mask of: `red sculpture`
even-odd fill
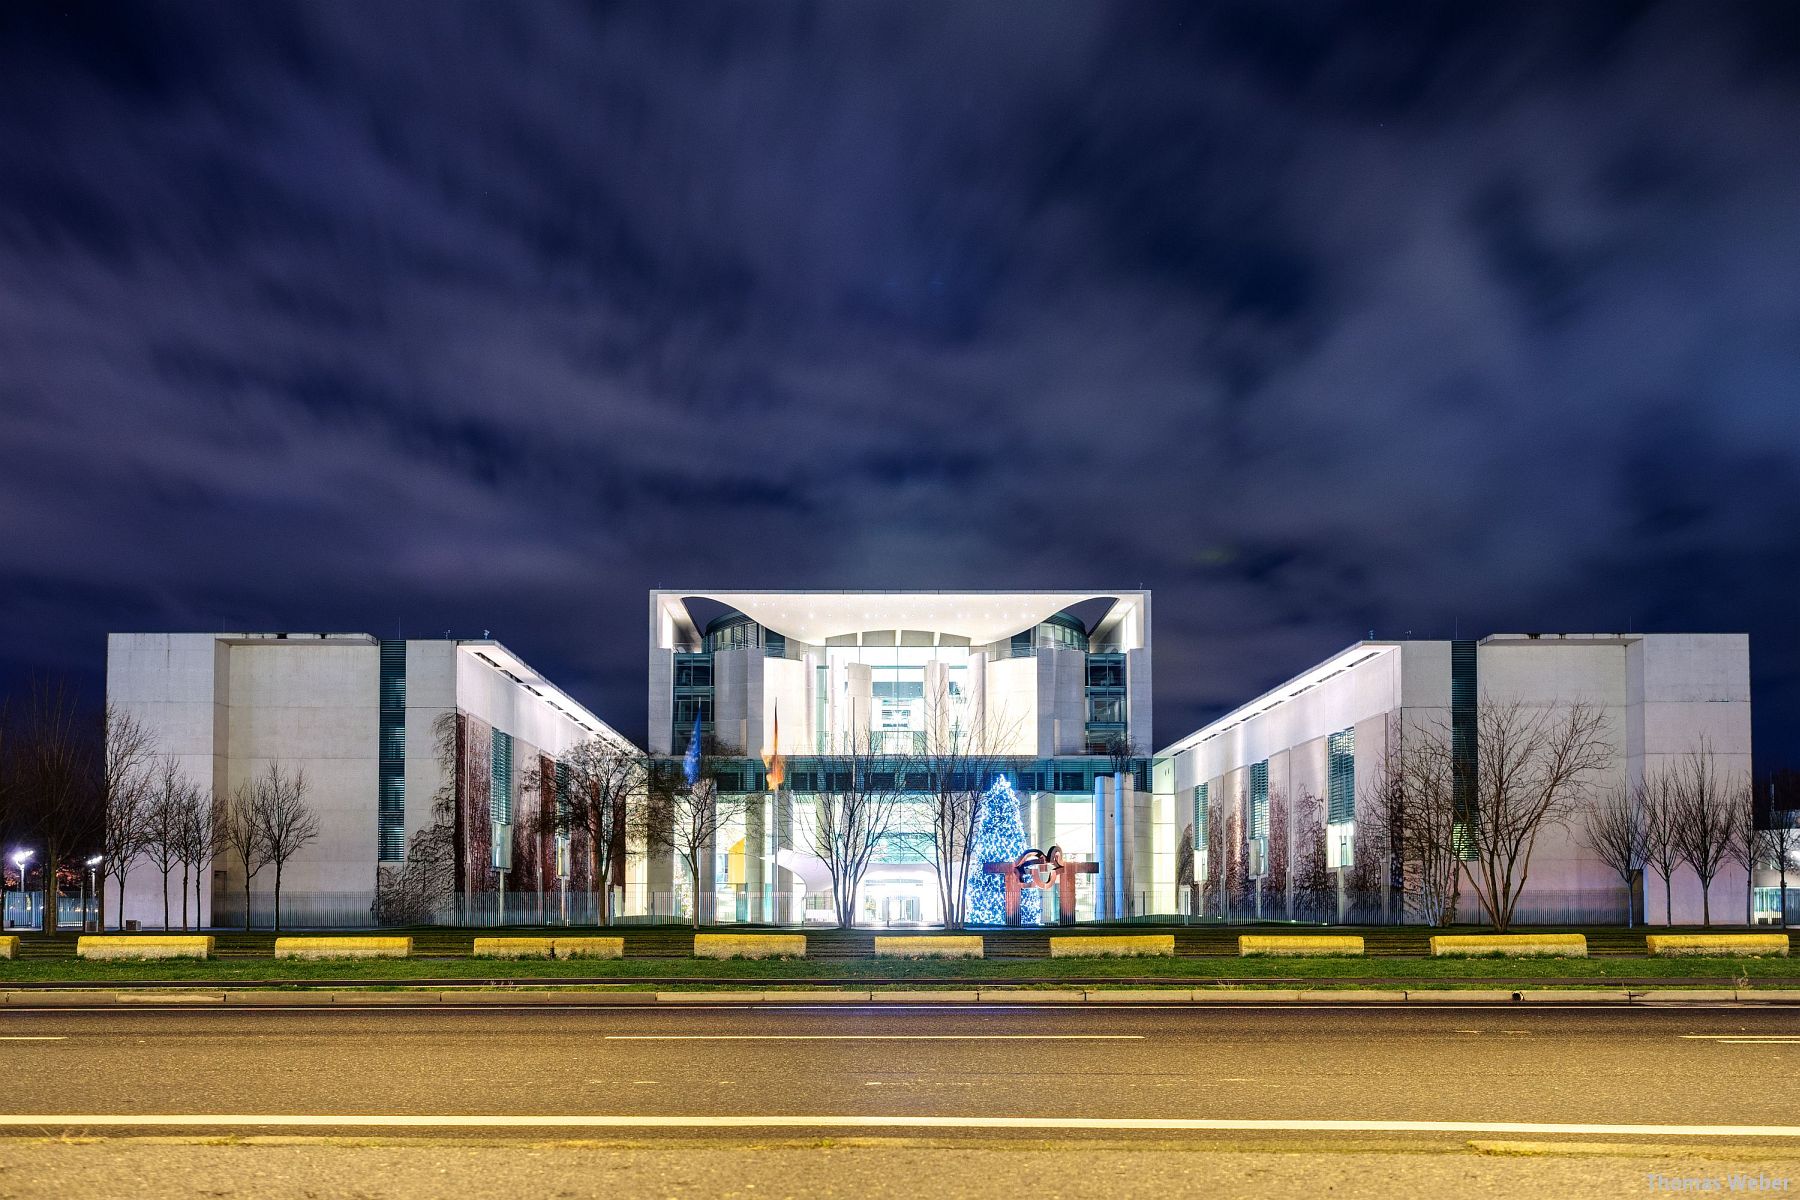
[[[1005,885],[1005,918],[1008,925],[1018,925],[1023,891],[1028,886],[1046,892],[1056,888],[1058,923],[1065,924],[1074,921],[1076,908],[1075,875],[1098,873],[1098,864],[1094,862],[1065,861],[1060,847],[1054,845],[1046,852],[1028,848],[1015,862],[992,862],[983,864],[984,873],[1003,874]]]

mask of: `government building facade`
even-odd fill
[[[200,789],[222,798],[274,765],[304,774],[322,833],[284,868],[282,911],[286,925],[344,925],[421,919],[473,923],[585,923],[604,907],[618,920],[804,925],[839,919],[813,823],[850,772],[873,772],[904,796],[920,765],[954,747],[1016,836],[1007,849],[1058,855],[1073,877],[1072,911],[1033,902],[1018,919],[1396,921],[1409,917],[1367,813],[1391,749],[1407,730],[1468,728],[1475,704],[1588,705],[1604,714],[1608,751],[1587,792],[1599,796],[1704,747],[1721,770],[1748,778],[1750,764],[1748,639],[1741,635],[1496,635],[1477,641],[1362,641],[1160,750],[1152,749],[1152,596],[1147,590],[959,592],[708,591],[660,589],[648,594],[647,745],[637,747],[495,640],[384,640],[367,634],[112,634],[108,645],[108,703],[139,718]],[[557,819],[560,771],[574,747],[597,739],[667,780],[700,761],[725,813],[689,871],[679,855],[622,821],[603,856]],[[1667,912],[1659,879],[1621,880],[1583,845],[1577,817],[1536,850],[1518,921],[1698,920],[1698,883],[1678,875]],[[922,794],[881,838],[852,904],[857,925],[912,928],[942,923],[944,907]],[[246,915],[243,866],[220,854],[203,889],[203,923],[241,924]],[[1771,919],[1769,891],[1726,869],[1712,885],[1714,922]],[[120,912],[149,928],[161,925],[163,880],[143,867],[132,872]],[[391,903],[397,879],[438,888],[426,910]],[[267,923],[273,879],[252,876],[248,917]]]

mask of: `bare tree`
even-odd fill
[[[1800,855],[1800,809],[1795,803],[1799,789],[1792,789],[1796,779],[1792,772],[1777,772],[1770,782],[1767,830],[1767,854],[1779,877],[1778,906],[1780,910],[1780,925],[1787,928],[1787,900],[1789,869]]]
[[[1495,932],[1506,932],[1529,877],[1530,859],[1543,830],[1565,824],[1589,794],[1592,775],[1610,763],[1614,754],[1603,710],[1585,701],[1537,707],[1515,702],[1485,701],[1478,707],[1474,811],[1463,815],[1469,858],[1464,871]]]
[[[1640,878],[1647,858],[1647,825],[1640,788],[1619,787],[1607,792],[1588,808],[1579,836],[1582,843],[1602,862],[1620,876],[1627,893],[1628,928],[1634,924],[1635,906],[1631,893],[1634,876]]]
[[[101,724],[102,746],[97,753],[90,717],[83,713],[73,690],[64,683],[45,680],[34,683],[21,723],[11,738],[12,789],[20,827],[40,848],[44,890],[43,931],[54,935],[58,922],[58,873],[64,861],[99,837],[107,774],[104,746],[105,724]]]
[[[113,878],[117,882],[120,905],[117,923],[122,929],[125,886],[129,871],[148,846],[154,794],[153,737],[136,717],[108,705],[104,715],[105,735],[101,838],[102,879]],[[105,929],[104,887],[99,900],[99,925]]]
[[[1004,752],[1010,744],[1017,726],[1002,709],[989,713],[948,692],[948,684],[940,681],[925,699],[923,748],[906,764],[914,799],[922,805],[943,921],[947,928],[961,928],[966,922],[966,909],[982,796],[1003,764]]]
[[[807,847],[823,864],[829,876],[837,924],[846,929],[855,925],[857,895],[869,867],[885,839],[894,832],[905,808],[908,759],[875,754],[875,734],[867,734],[847,752],[821,761],[823,779],[809,821],[800,822]]]
[[[1358,804],[1359,825],[1368,822],[1371,843],[1382,847],[1390,857],[1390,879],[1405,913],[1435,927],[1455,921],[1462,862],[1452,754],[1443,730],[1419,729],[1397,743],[1383,759],[1365,796]],[[1373,871],[1376,864],[1368,863],[1365,870]],[[1366,867],[1359,855],[1357,867]]]
[[[244,932],[251,931],[251,910],[252,884],[255,877],[268,862],[268,850],[258,816],[256,791],[247,783],[241,783],[229,795],[217,816],[217,825],[221,848],[235,854],[243,870],[244,910]]]
[[[456,820],[459,730],[457,713],[448,710],[436,719],[433,726],[440,783],[432,798],[431,823],[412,834],[403,863],[378,869],[376,893],[371,906],[372,917],[381,925],[418,924],[434,919],[454,898],[458,885],[457,868]]]
[[[1665,925],[1673,925],[1672,890],[1672,874],[1684,861],[1677,836],[1679,787],[1676,773],[1665,763],[1653,769],[1646,767],[1642,780],[1636,789],[1638,806],[1643,818],[1642,830],[1644,859],[1663,880],[1665,896]]]
[[[1318,920],[1328,912],[1335,918],[1335,901],[1333,881],[1327,863],[1326,830],[1322,819],[1324,800],[1304,791],[1294,815],[1294,840],[1292,896],[1295,913],[1311,920]]]
[[[598,915],[601,924],[610,924],[612,883],[633,837],[643,835],[644,796],[649,768],[642,754],[629,744],[594,735],[568,750],[556,763],[553,776],[545,780],[542,768],[534,768],[527,779],[527,786],[552,789],[557,797],[553,823],[556,836],[568,839],[572,849],[579,845],[587,858],[588,874],[598,894]]]
[[[1755,919],[1755,875],[1758,870],[1774,862],[1773,831],[1757,819],[1754,789],[1746,785],[1737,800],[1738,815],[1732,827],[1727,853],[1728,860],[1742,867],[1745,873],[1745,905],[1746,925],[1753,924]]]
[[[722,793],[714,776],[717,759],[729,755],[711,738],[704,740],[700,754],[680,764],[663,764],[650,775],[644,827],[647,844],[671,852],[680,863],[691,885],[693,927],[700,927],[705,906],[701,889],[702,879],[718,835],[747,810],[744,795]]]
[[[1679,759],[1674,771],[1676,785],[1672,813],[1672,835],[1682,861],[1693,870],[1702,887],[1703,925],[1710,926],[1710,886],[1720,869],[1732,858],[1742,822],[1747,819],[1747,782],[1723,774],[1710,747],[1703,742]]]
[[[303,771],[285,772],[279,762],[271,762],[256,784],[254,791],[254,818],[269,862],[275,869],[273,928],[279,931],[281,890],[285,865],[293,856],[320,835],[320,820],[307,798],[308,785]]]
[[[210,791],[191,785],[183,794],[176,824],[178,857],[182,870],[182,929],[189,929],[188,891],[191,872],[193,899],[193,927],[200,928],[203,914],[202,887],[207,878],[207,872],[216,856],[225,851],[222,825],[215,817],[221,815]]]
[[[171,928],[168,888],[170,874],[181,864],[186,830],[184,826],[192,795],[198,790],[180,769],[179,761],[172,755],[163,755],[159,760],[146,812],[144,853],[151,865],[160,871],[162,887],[164,930]],[[122,875],[119,882],[121,897],[125,888]],[[185,911],[185,879],[184,875],[182,900]]]

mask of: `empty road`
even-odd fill
[[[1800,1189],[1800,1129],[1780,1095],[1800,1066],[1800,1012],[1765,1008],[1345,1008],[717,1007],[595,1008],[3,1011],[0,1025],[0,1197],[64,1193],[102,1196],[523,1195],[884,1196],[993,1196],[999,1179],[1029,1180],[1032,1196],[1307,1194],[1396,1197],[1456,1194],[1653,1194],[1656,1181],[1763,1179],[1772,1191]]]

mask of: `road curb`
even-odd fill
[[[398,989],[388,990],[211,991],[202,989],[149,992],[100,989],[45,991],[0,991],[0,1005],[12,1010],[133,1007],[194,1009],[460,1007],[657,1007],[803,1005],[986,1005],[1115,1008],[1137,1005],[1190,1007],[1380,1005],[1430,1007],[1504,1004],[1525,1007],[1574,1007],[1700,1004],[1800,1005],[1800,989],[1661,989],[1642,991],[1619,989],[1437,989],[1433,990],[1131,989],[1038,990],[1027,989],[675,991],[635,991]]]

